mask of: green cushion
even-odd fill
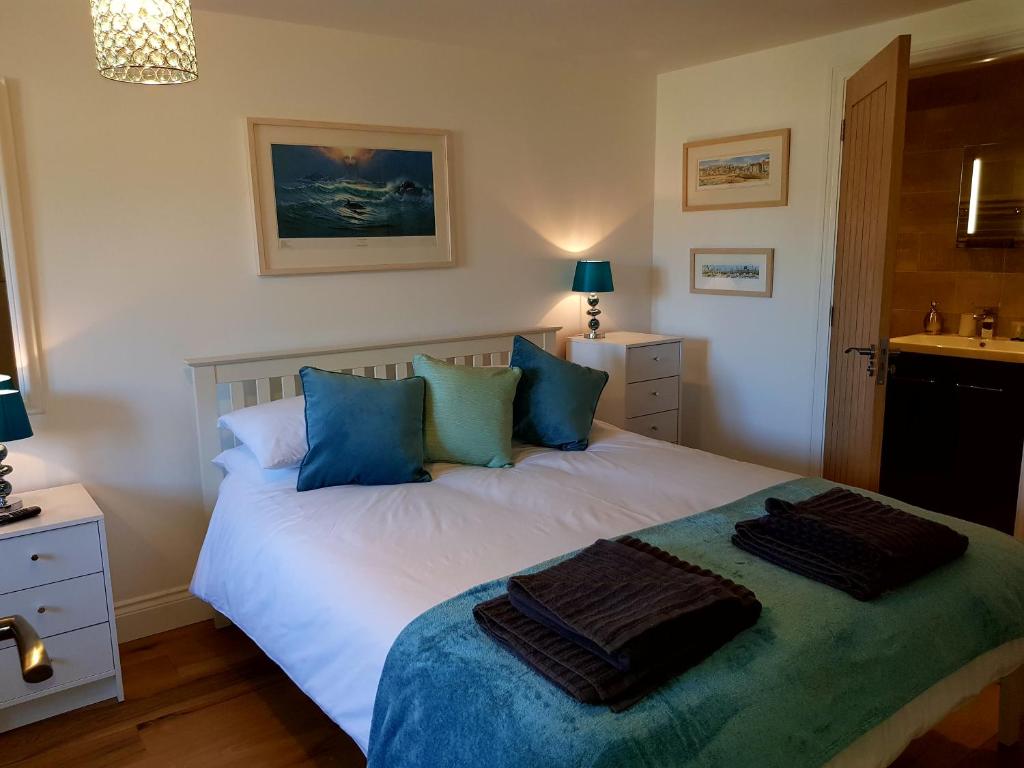
[[[513,403],[521,373],[520,368],[479,368],[451,364],[426,355],[416,355],[413,360],[414,373],[426,381],[424,432],[425,460],[495,467],[511,466],[512,461]]]

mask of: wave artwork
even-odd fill
[[[432,152],[427,151],[271,144],[275,199],[279,238],[347,238],[436,236],[436,227]]]

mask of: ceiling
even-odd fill
[[[344,29],[374,34],[496,50],[533,51],[585,61],[602,60],[654,72],[663,72],[953,4],[959,0],[193,0],[192,8]]]

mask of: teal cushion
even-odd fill
[[[305,409],[308,450],[300,466],[297,484],[298,492],[339,485],[382,485],[428,481],[432,478],[423,467],[424,458],[423,445],[424,381],[417,377],[396,381],[362,377],[304,367],[300,371],[305,398]]]
[[[511,442],[513,429],[512,405],[521,373],[518,368],[479,368],[451,364],[426,355],[416,355],[413,361],[413,372],[426,381],[424,433],[424,448],[427,461],[440,461],[492,467],[510,466],[512,462]]]
[[[608,380],[608,373],[573,363],[554,356],[522,337],[516,335],[510,364],[522,369],[522,376],[514,402],[514,436],[523,442],[566,450],[585,450],[589,443],[589,436],[600,396]]]

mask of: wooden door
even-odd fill
[[[896,239],[909,63],[910,36],[900,36],[850,78],[846,85],[838,224],[833,302],[823,474],[826,478],[871,490],[878,489],[885,396],[890,297]]]

